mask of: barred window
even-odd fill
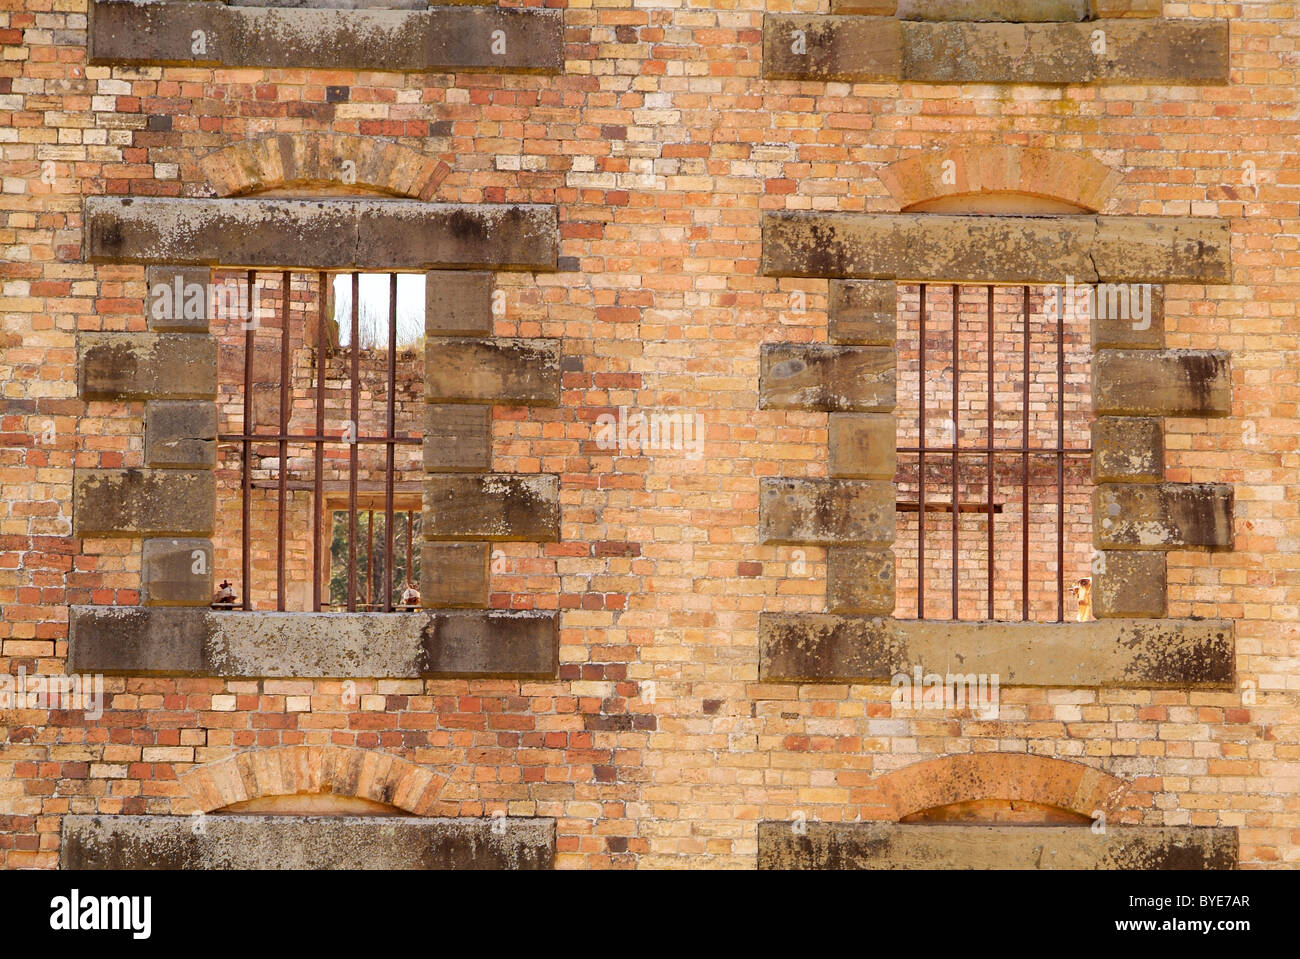
[[[232,291],[213,323],[219,341],[218,520],[214,538],[214,573],[220,586],[213,606],[238,609],[388,611],[418,608],[424,368],[424,275],[266,272],[226,273],[213,275],[218,290]]]
[[[1090,322],[1088,308],[1078,309],[1073,287],[919,285],[899,286],[898,334],[897,617],[926,619],[1059,621],[1079,617],[1075,601],[1088,602],[1092,553],[1091,472]]]

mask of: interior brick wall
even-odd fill
[[[557,868],[754,867],[758,819],[892,820],[895,812],[873,804],[872,782],[925,759],[1003,753],[1071,760],[1129,783],[1112,823],[1240,827],[1241,865],[1252,869],[1300,863],[1300,717],[1298,663],[1295,323],[1300,284],[1295,265],[1299,13],[1294,4],[1165,2],[1164,16],[1231,19],[1229,85],[1030,86],[820,82],[761,79],[763,14],[793,12],[790,0],[714,5],[601,1],[565,9],[564,75],[427,74],[346,70],[88,65],[85,0],[0,3],[0,384],[0,671],[63,674],[70,605],[140,602],[140,540],[73,536],[72,470],[143,465],[143,401],[81,401],[75,388],[78,333],[144,330],[144,267],[83,260],[83,206],[88,196],[212,196],[202,159],[233,143],[284,133],[392,140],[447,167],[429,198],[444,203],[556,203],[561,221],[558,272],[500,274],[496,336],[563,338],[563,397],[558,408],[497,408],[492,467],[502,472],[559,474],[562,524],[558,543],[494,543],[494,606],[562,610],[559,678],[551,681],[106,677],[103,718],[38,708],[0,713],[0,866],[54,868],[63,817],[74,813],[190,814],[196,807],[180,776],[249,749],[328,744],[389,753],[447,778],[429,814],[555,816]],[[1226,217],[1232,225],[1232,283],[1166,289],[1168,347],[1232,350],[1233,416],[1166,420],[1167,481],[1236,484],[1235,552],[1171,552],[1168,615],[1235,618],[1237,690],[1003,687],[998,722],[955,711],[894,715],[886,684],[758,684],[758,615],[825,609],[825,550],[758,543],[759,480],[828,475],[827,413],[758,409],[758,368],[763,343],[826,341],[828,281],[762,275],[760,215],[781,210],[898,211],[880,172],[889,162],[957,147],[1032,148],[1091,156],[1118,173],[1101,214]],[[596,445],[596,418],[619,408],[698,412],[708,437],[700,460],[672,450],[637,456]]]

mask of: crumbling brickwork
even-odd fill
[[[957,25],[936,5],[866,0],[504,4],[421,11],[379,36],[358,29],[355,11],[304,11],[285,46],[248,26],[266,15],[212,3],[94,2],[0,1],[0,485],[0,675],[103,674],[103,715],[29,699],[0,706],[0,867],[125,862],[187,816],[295,794],[333,794],[429,821],[419,829],[369,824],[354,836],[426,835],[433,851],[379,861],[467,864],[455,837],[483,832],[495,812],[517,821],[492,862],[574,869],[870,865],[853,854],[829,864],[818,850],[835,829],[859,852],[877,832],[900,863],[990,862],[933,838],[944,818],[1017,829],[1016,801],[1069,834],[1068,865],[1286,867],[1300,862],[1300,705],[1298,701],[1295,316],[1300,9],[1289,3],[1053,2],[1063,23],[997,24],[1027,5],[989,1]],[[438,440],[410,453],[424,515],[426,607],[386,626],[221,619],[168,563],[225,536],[207,409],[238,415],[214,372],[230,355],[215,324],[149,319],[150,269],[440,270],[473,278],[436,313],[449,360],[412,356],[412,418]],[[1071,347],[1074,434],[1100,451],[1080,469],[1070,569],[1109,556],[1092,623],[985,625],[973,633],[893,619],[896,460],[872,448],[893,421],[913,328],[893,300],[921,282],[1062,285],[1151,282],[1163,296],[1159,330],[1080,330]],[[953,654],[1002,680],[997,714],[899,706],[890,678]],[[608,443],[601,420],[643,413],[699,424],[698,442]],[[352,848],[262,814],[264,847]],[[240,41],[198,55],[180,41],[218,19]],[[215,865],[226,822],[179,864]],[[1084,837],[1097,810],[1117,828],[1100,847]],[[797,843],[787,822],[817,824]]]

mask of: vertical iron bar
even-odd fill
[[[250,316],[245,316],[245,346],[243,412],[242,470],[241,483],[242,490],[241,515],[242,524],[241,541],[241,568],[243,600],[243,609],[251,610],[251,539],[250,535],[251,515],[251,446],[253,403],[253,367],[255,326]],[[247,301],[250,313],[254,302],[253,295],[256,278],[255,271],[249,270],[247,274]]]
[[[994,505],[994,475],[995,465],[993,451],[995,447],[994,434],[995,429],[994,412],[995,395],[994,364],[994,327],[995,323],[994,300],[994,287],[990,284],[987,289],[987,314],[988,334],[987,357],[987,545],[988,560],[986,571],[988,620],[994,620],[994,568],[995,564]]]
[[[365,603],[363,604],[368,610],[373,608],[375,588],[374,561],[374,539],[373,520],[374,512],[373,508],[369,508],[367,514],[367,558]]]
[[[325,428],[325,379],[326,345],[327,273],[321,271],[319,275],[319,295],[316,361],[316,420],[314,446],[313,547],[313,610],[319,613],[321,606],[323,532],[322,527],[324,511],[323,494],[323,456]]]
[[[925,571],[926,465],[926,284],[921,284],[919,288],[919,332],[918,341],[919,363],[919,386],[918,391],[919,413],[918,491],[918,540],[917,587],[918,619],[925,620],[924,601]]]
[[[1058,310],[1057,393],[1057,415],[1058,437],[1056,456],[1058,505],[1057,550],[1058,622],[1064,621],[1064,531],[1065,509],[1064,470],[1064,428],[1065,350],[1064,337],[1065,333],[1064,308]]]
[[[290,373],[290,300],[291,272],[284,271],[281,278],[282,287],[280,389],[279,431],[281,438],[278,444],[279,461],[278,494],[277,498],[276,583],[277,594],[276,607],[278,611],[285,611],[285,552],[288,444],[284,437],[289,433]]]
[[[959,285],[953,284],[952,291],[953,341],[952,348],[953,380],[953,407],[952,412],[953,434],[951,514],[952,524],[952,620],[959,620],[959,587],[958,564],[959,538],[959,452],[960,448],[959,427],[959,372],[960,368],[959,331]]]
[[[357,584],[356,567],[357,501],[359,433],[359,320],[359,273],[352,272],[351,334],[352,342],[350,374],[350,417],[351,441],[349,455],[348,517],[349,531],[347,609],[350,613],[356,610],[356,590]]]
[[[394,561],[394,491],[396,412],[397,297],[398,291],[398,275],[393,273],[390,280],[390,302],[387,387],[388,399],[387,457],[385,479],[385,546],[384,559],[385,575],[384,582],[385,586],[383,610],[391,613],[394,581],[393,571]]]
[[[1024,285],[1022,293],[1022,309],[1024,364],[1024,374],[1022,404],[1022,427],[1023,431],[1022,460],[1022,619],[1028,621],[1030,608],[1029,591],[1029,548],[1030,500],[1029,467],[1030,425],[1030,338],[1029,315],[1029,287]]]

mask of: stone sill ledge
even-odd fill
[[[443,6],[414,10],[249,6],[189,0],[94,0],[89,23],[89,56],[91,64],[211,67],[317,68],[422,72],[562,73],[564,62],[563,14],[558,10],[518,9],[493,6]]]
[[[457,610],[398,613],[315,613],[215,611],[204,608],[73,606],[69,626],[69,671],[110,674],[195,676],[229,678],[460,678],[553,679],[558,675],[558,617],[557,613]]]
[[[552,869],[555,855],[555,819],[543,818],[432,818],[389,816],[270,816],[206,814],[196,832],[197,816],[64,816],[59,866],[65,869],[175,870],[180,869],[425,869]]]
[[[920,825],[885,823],[807,823],[803,834],[796,833],[791,822],[762,821],[757,832],[759,869],[891,870],[950,869],[1126,870],[1130,869],[1217,870],[1237,868],[1239,843],[1236,828],[1108,826],[1104,833],[1094,833],[1088,824],[1073,826],[974,825]]]
[[[1081,688],[1183,688],[1230,689],[1234,687],[1235,641],[1232,621],[1181,619],[1108,619],[1081,623],[961,622],[903,620],[814,613],[800,614],[766,614],[760,616],[760,681],[772,683],[887,683],[899,672],[911,676],[918,665],[925,672],[996,675],[1000,685]]]

